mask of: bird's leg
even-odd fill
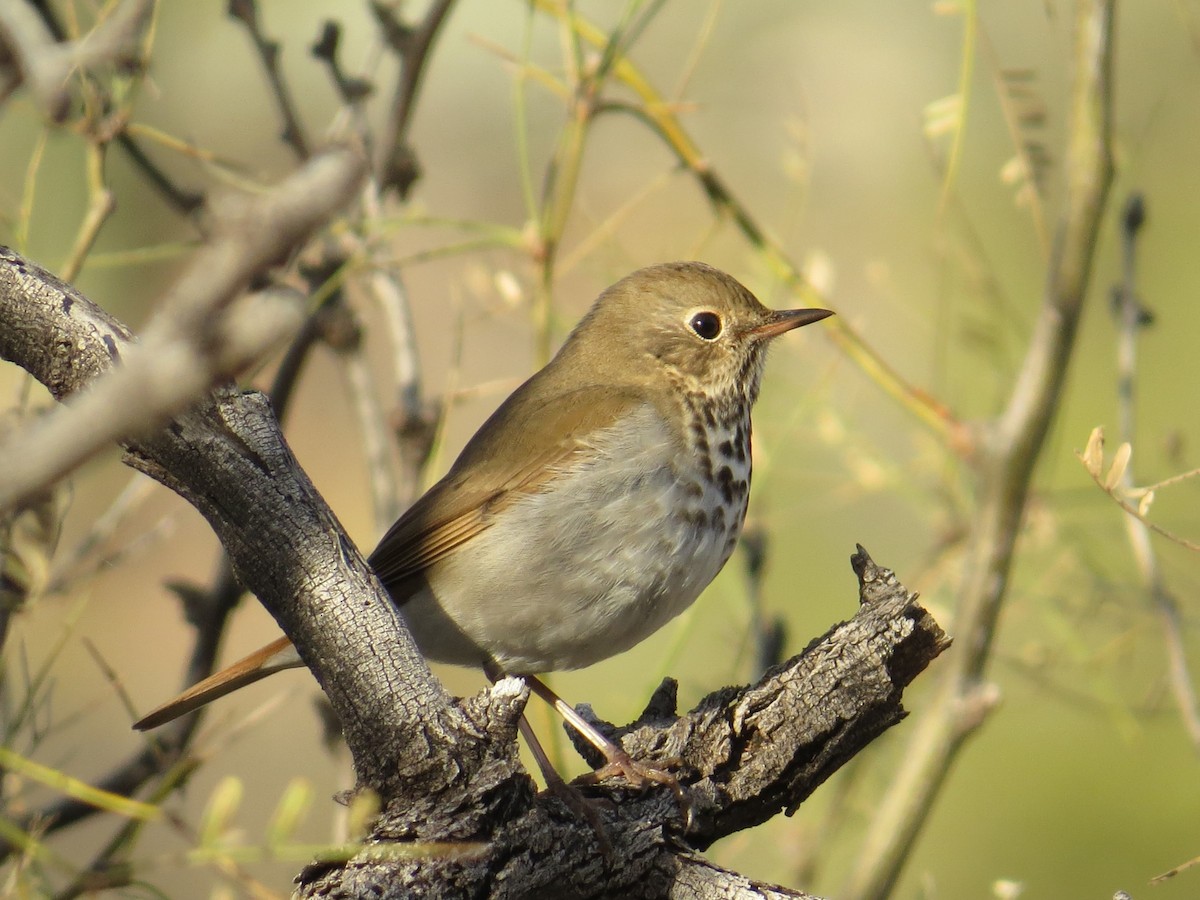
[[[524,738],[545,780],[547,789],[590,825],[596,836],[602,852],[606,859],[614,859],[612,844],[596,810],[579,791],[568,784],[557,771],[538,739],[526,716],[522,714],[518,722],[519,732]],[[505,674],[494,662],[490,661],[484,665],[484,672],[493,684]]]
[[[674,793],[687,827],[691,825],[692,815],[691,803],[686,793],[676,778],[667,771],[636,761],[618,745],[601,733],[547,685],[535,676],[523,675],[532,691],[548,703],[574,728],[607,759],[606,765],[585,777],[598,782],[613,775],[620,775],[636,787],[643,788],[653,783],[669,786]]]
[[[614,859],[614,851],[611,841],[593,804],[562,778],[553,765],[524,714],[518,721],[518,727],[542,773],[548,789],[581,818],[589,824],[597,838],[602,854],[610,861]]]
[[[636,788],[644,788],[651,784],[668,786],[674,794],[687,830],[693,824],[693,812],[690,799],[676,778],[668,772],[636,761],[618,745],[602,734],[547,685],[534,675],[521,675],[533,692],[554,708],[565,720],[603,755],[607,761],[606,765],[584,777],[595,784],[614,775],[621,775]],[[519,730],[525,737],[547,783],[547,787],[578,811],[580,796],[557,773],[524,715],[519,722]],[[483,663],[484,672],[493,683],[506,674],[497,662],[489,659]],[[599,823],[594,812],[585,806],[584,815],[594,827]]]

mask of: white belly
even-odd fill
[[[439,595],[427,590],[406,601],[402,609],[424,654],[435,661],[478,666],[487,654],[512,673],[533,673],[586,666],[632,647],[688,607],[725,564],[744,516],[747,491],[740,491],[733,509],[727,509],[720,487],[697,464],[679,467],[668,464],[673,446],[656,412],[646,408],[637,444],[610,434],[597,439],[597,460],[558,475],[547,491],[526,496],[500,512],[495,522],[429,573]],[[732,475],[748,481],[748,463]]]

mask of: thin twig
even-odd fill
[[[1129,517],[1137,521],[1147,529],[1180,546],[1192,552],[1200,552],[1200,542],[1185,538],[1150,520],[1144,511],[1128,499],[1128,495],[1116,485],[1108,485],[1106,481],[1091,472],[1094,481]],[[1135,494],[1144,491],[1144,488],[1136,488]],[[1086,462],[1081,453],[1081,460]]]
[[[88,530],[70,550],[56,554],[49,577],[48,590],[56,592],[65,590],[75,576],[75,572],[92,553],[96,552],[143,502],[153,489],[153,482],[139,473],[134,473],[129,480],[106,509],[92,521]],[[98,558],[96,568],[102,564],[111,566],[112,556]]]
[[[375,179],[383,192],[394,187],[403,199],[417,176],[415,160],[408,146],[408,136],[420,86],[434,42],[453,5],[455,0],[436,0],[428,9],[423,20],[415,27],[404,26],[395,18],[392,9],[383,3],[373,2],[371,8],[389,44],[400,60],[400,70],[394,90],[389,114],[379,134],[374,169]]]
[[[348,315],[340,287],[340,274],[344,263],[341,259],[323,258],[315,265],[302,266],[302,275],[306,283],[306,294],[311,298],[319,298],[316,308],[312,310],[286,350],[267,392],[280,423],[284,421],[304,367],[310,358],[313,350],[322,342],[330,343],[331,331],[342,331],[345,325],[331,326],[331,319],[341,319]]]
[[[1049,253],[1050,241],[1047,229],[1045,205],[1038,179],[1039,163],[1038,149],[1042,144],[1030,141],[1028,133],[1032,123],[1038,121],[1037,116],[1031,116],[1030,109],[1039,107],[1041,102],[1026,86],[1024,96],[1019,98],[1015,94],[1011,73],[1006,80],[1006,73],[999,64],[996,52],[986,32],[980,31],[980,45],[991,68],[1000,110],[1009,133],[1009,137],[1029,191],[1028,204],[1039,247],[1044,257]],[[1018,99],[1025,101],[1023,109]]]
[[[1169,683],[1181,719],[1194,749],[1200,750],[1200,714],[1183,638],[1180,606],[1177,599],[1167,586],[1146,524],[1138,516],[1126,515],[1123,519],[1133,555],[1144,587],[1160,617],[1167,654]],[[1137,339],[1140,328],[1151,321],[1138,296],[1136,276],[1136,240],[1145,219],[1145,204],[1140,194],[1134,194],[1128,200],[1122,218],[1122,247],[1123,281],[1115,290],[1115,316],[1118,327],[1117,356],[1119,429],[1121,442],[1133,445],[1135,437]],[[1135,485],[1132,465],[1126,465],[1119,483],[1126,495]]]
[[[971,84],[976,61],[979,29],[977,4],[970,0],[958,7],[964,23],[957,92],[957,114],[954,118],[954,126],[949,149],[944,162],[940,194],[937,209],[938,222],[944,221],[950,198],[956,191],[966,139]]]
[[[277,41],[267,38],[261,29],[257,2],[253,0],[230,0],[227,14],[243,23],[248,32],[262,65],[284,125],[281,137],[301,162],[311,156],[310,144],[306,137],[288,87],[281,74],[279,66],[280,45]]]
[[[367,444],[367,460],[376,472],[372,479],[378,526],[386,526],[400,511],[398,507],[406,507],[416,498],[422,470],[429,457],[439,417],[439,409],[423,399],[421,369],[417,341],[407,290],[397,270],[379,265],[365,276],[362,283],[382,312],[388,336],[393,372],[394,410],[390,416],[370,419],[364,415],[379,416],[378,409],[370,410],[365,404],[360,410],[360,425],[366,438],[384,421],[390,421],[400,456],[400,470],[397,478],[385,477],[383,448],[373,446],[377,438]],[[361,384],[356,391],[361,395],[367,386]]]
[[[318,156],[278,187],[256,198],[230,198],[219,213],[213,236],[178,279],[138,345],[128,344],[128,335],[111,337],[110,355],[123,361],[72,402],[57,408],[0,448],[0,469],[7,475],[0,487],[0,508],[69,472],[103,447],[161,423],[209,390],[213,384],[248,366],[299,325],[294,304],[287,292],[275,288],[245,297],[241,295],[253,276],[285,254],[345,204],[355,191],[362,173],[362,156],[352,148],[339,148]],[[28,263],[5,250],[1,304],[19,302],[22,291],[43,291],[44,279],[27,277]],[[14,344],[31,336],[27,331],[0,336],[0,352],[11,352]]]
[[[334,21],[325,21],[320,34],[310,50],[311,55],[325,64],[335,87],[345,105],[352,107],[358,105],[373,92],[373,85],[367,80],[347,75],[342,66],[340,58],[341,26]]]
[[[212,673],[228,617],[245,592],[234,577],[226,556],[222,553],[212,586],[206,591],[176,587],[184,602],[188,617],[196,628],[196,639],[183,679],[184,685],[190,685]],[[123,796],[130,796],[150,780],[173,770],[189,748],[202,718],[194,714],[181,718],[158,730],[141,749],[94,782],[95,787]],[[44,833],[52,833],[71,826],[102,811],[96,807],[70,798],[66,798],[19,819],[15,826],[25,832],[35,827]],[[17,848],[0,844],[0,861]]]
[[[389,443],[384,425],[386,420],[375,393],[376,383],[360,342],[357,346],[341,351],[342,368],[351,408],[358,422],[363,452],[367,467],[372,505],[374,527],[381,533],[401,512],[398,501],[396,479],[391,476],[389,461]],[[417,479],[406,470],[402,475],[407,489],[415,486]],[[414,498],[410,495],[405,497],[405,506]]]
[[[122,132],[116,139],[117,144],[121,147],[135,167],[159,193],[163,199],[179,213],[186,216],[196,212],[205,204],[205,197],[203,193],[179,186],[151,159],[134,137],[127,132]]]
[[[104,163],[107,146],[99,140],[94,138],[87,148],[87,158],[88,208],[71,251],[60,272],[62,278],[69,282],[76,278],[103,225],[116,209],[116,199],[105,180]]]

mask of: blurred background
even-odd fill
[[[1151,888],[1151,877],[1200,854],[1200,780],[1196,753],[1169,695],[1161,621],[1138,578],[1119,509],[1092,481],[1076,457],[1094,426],[1116,427],[1115,339],[1109,292],[1120,277],[1119,211],[1131,192],[1143,193],[1149,216],[1139,244],[1138,293],[1155,320],[1140,336],[1133,471],[1143,485],[1195,468],[1200,437],[1200,262],[1200,2],[1144,0],[1119,4],[1115,84],[1116,176],[1066,396],[1040,464],[989,676],[1003,699],[957,762],[894,896],[906,898],[1109,897],[1118,889],[1161,900],[1200,896],[1200,868]],[[692,4],[667,0],[628,55],[672,104],[712,168],[879,356],[966,421],[996,414],[1008,395],[1038,308],[1061,191],[1073,11],[1070,3],[900,3],[800,0]],[[527,253],[482,242],[489,228],[524,230],[566,115],[562,98],[531,72],[561,76],[564,49],[556,20],[516,1],[461,0],[435,46],[410,138],[423,170],[412,197],[371,240],[385,243],[409,289],[427,396],[449,400],[427,479],[437,478],[488,412],[540,363],[530,304],[538,276]],[[760,601],[785,623],[787,656],[855,611],[858,593],[847,559],[858,541],[916,591],[948,627],[972,481],[959,458],[827,341],[818,325],[776,343],[756,415],[752,524],[768,541]],[[99,657],[143,713],[177,691],[191,635],[166,581],[211,579],[219,546],[197,513],[155,485],[109,542],[118,558],[29,607],[15,622],[6,647],[6,701],[13,706],[37,677],[53,686],[34,734],[14,739],[13,748],[85,781],[99,777],[143,742]],[[633,117],[604,115],[590,132],[552,291],[555,346],[603,287],[634,268],[669,259],[699,258],[732,272],[771,306],[797,305],[734,227],[719,217],[658,139]],[[137,124],[204,150],[203,155],[152,142],[153,157],[185,185],[273,183],[294,167],[246,31],[209,0],[159,8],[149,75],[134,106]],[[204,768],[168,807],[193,823],[230,777],[243,789],[234,823],[247,847],[259,846],[278,803],[302,779],[313,802],[296,840],[329,842],[339,810],[330,797],[349,784],[345,755],[325,749],[310,676],[293,671],[218,703],[198,744]],[[685,709],[712,689],[756,678],[745,558],[739,553],[693,610],[633,651],[587,670],[555,676],[556,689],[614,722],[630,721],[663,675],[678,677]],[[712,848],[715,861],[757,878],[835,896],[913,723],[910,718],[798,810]],[[66,258],[87,204],[83,146],[69,131],[48,130],[26,97],[0,112],[0,237],[52,271]],[[107,168],[118,206],[75,284],[136,329],[186,258],[193,231],[115,150]],[[287,431],[298,457],[364,551],[379,538],[344,373],[331,353],[317,353],[300,383]],[[361,4],[271,0],[260,4],[264,30],[280,42],[282,71],[313,136],[339,120],[339,99],[308,50],[327,17],[343,24],[342,62],[390,83],[375,24]],[[283,897],[305,859],[246,859],[236,874],[185,858],[189,838],[159,824],[138,848],[147,881],[176,898],[253,894],[252,878]],[[73,478],[61,546],[71,548],[135,477],[112,451]],[[1197,553],[1155,537],[1166,583],[1183,605],[1185,648],[1196,659]],[[1200,542],[1200,479],[1160,491],[1150,517],[1168,531]],[[230,661],[277,636],[275,625],[251,598],[238,613],[222,656]],[[99,819],[53,837],[53,851],[81,865],[112,831]],[[1010,164],[1020,143],[1044,158],[1036,201]],[[382,371],[387,362],[376,310],[362,307],[369,352]],[[30,392],[20,371],[0,366],[5,406]],[[438,670],[455,694],[483,687],[476,672]],[[611,28],[617,4],[579,2],[580,15]],[[937,665],[908,692],[905,706],[920,717]],[[59,3],[68,19],[91,5]],[[538,728],[557,728],[534,708]]]

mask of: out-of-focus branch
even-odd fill
[[[389,113],[379,134],[374,165],[375,180],[383,191],[394,187],[403,199],[420,171],[407,140],[420,86],[434,42],[453,5],[455,0],[434,0],[421,22],[414,27],[405,25],[398,20],[394,9],[388,4],[373,1],[371,8],[389,45],[399,58],[400,68]]]
[[[420,483],[420,474],[433,443],[438,417],[437,408],[423,399],[421,368],[407,290],[398,267],[382,258],[378,250],[365,242],[355,250],[368,259],[367,269],[356,282],[378,307],[384,318],[394,376],[395,407],[390,416],[380,416],[360,347],[346,347],[343,358],[348,387],[364,439],[377,527],[381,530],[415,499]],[[403,200],[421,174],[417,157],[408,140],[420,87],[437,37],[454,5],[454,0],[434,0],[416,25],[402,23],[395,7],[381,2],[372,2],[371,9],[385,41],[400,63],[389,111],[376,140],[373,178],[364,191],[363,206],[368,228],[381,217],[385,199],[392,190]],[[386,434],[380,425],[388,420],[400,454],[399,476],[394,476],[388,462]]]
[[[385,263],[365,276],[365,286],[383,315],[392,352],[393,386],[395,407],[389,419],[400,457],[400,470],[396,483],[388,493],[394,502],[405,507],[413,502],[420,486],[420,474],[431,450],[440,414],[440,405],[425,401],[422,394],[422,377],[415,329],[413,323],[407,288],[395,268]],[[378,510],[386,512],[381,496],[376,505]],[[392,509],[393,517],[400,510]],[[364,430],[370,425],[363,421]]]
[[[282,77],[278,63],[280,48],[278,42],[267,38],[260,28],[258,5],[254,0],[230,0],[227,13],[244,24],[257,52],[284,124],[282,138],[301,161],[310,157],[311,151],[292,98],[291,93]]]
[[[178,186],[147,154],[135,138],[123,129],[115,138],[117,144],[126,154],[133,165],[175,210],[184,215],[191,215],[203,205],[204,197],[201,193]],[[38,6],[37,11],[53,38],[60,42],[64,40],[65,31],[49,4],[43,3]]]
[[[351,408],[357,421],[362,440],[362,450],[367,469],[375,529],[381,532],[403,512],[398,497],[398,485],[390,464],[390,433],[386,425],[387,417],[382,411],[376,392],[376,381],[373,376],[359,335],[354,340],[345,342],[335,348],[339,355],[345,387],[349,395]],[[402,459],[401,479],[415,488],[418,468],[405,466]],[[414,495],[406,492],[403,502],[404,508],[412,502]]]
[[[105,331],[108,359],[91,359],[86,363],[94,375],[120,360],[122,364],[0,448],[0,469],[7,473],[0,490],[0,508],[59,478],[110,443],[148,432],[207,392],[214,385],[246,367],[300,325],[299,309],[290,293],[276,288],[237,300],[250,282],[264,267],[288,255],[303,238],[353,197],[364,171],[362,154],[345,146],[324,153],[269,192],[257,197],[230,197],[218,205],[211,239],[193,258],[146,329],[140,345],[130,345],[131,335],[120,331]],[[18,345],[43,338],[47,322],[27,320],[16,309],[35,314],[45,308],[27,301],[45,291],[46,273],[31,277],[24,260],[6,251],[0,258],[0,317],[14,325],[0,331],[0,356],[27,355]],[[71,390],[70,372],[47,371],[42,379],[59,399]],[[43,350],[42,363],[51,368],[64,364]],[[91,315],[72,302],[67,312]],[[87,321],[82,327],[106,329],[103,324]],[[66,298],[71,296],[69,287],[58,283]]]
[[[204,193],[179,186],[168,176],[166,172],[151,159],[136,139],[127,132],[122,132],[117,138],[117,143],[127,155],[134,166],[169,205],[182,215],[191,215],[203,206],[205,199]]]
[[[933,700],[912,733],[900,767],[873,820],[843,896],[850,898],[881,898],[890,892],[963,742],[982,723],[996,696],[983,679],[1003,602],[1034,469],[1062,393],[1111,178],[1112,34],[1114,0],[1078,0],[1075,7],[1072,92],[1068,144],[1063,167],[1067,180],[1064,205],[1057,228],[1040,315],[1006,410],[984,437],[979,461],[980,499],[974,519],[955,623],[951,630],[957,644]]]
[[[374,92],[374,87],[369,80],[348,75],[342,65],[340,51],[342,28],[338,22],[327,20],[323,25],[320,34],[310,49],[310,53],[314,58],[323,62],[342,101],[347,107],[357,107]]]
[[[16,67],[20,79],[28,88],[38,106],[49,119],[60,122],[68,115],[71,97],[68,87],[71,79],[78,71],[104,64],[130,65],[138,62],[140,39],[149,21],[153,5],[152,0],[123,0],[111,15],[99,22],[91,32],[76,41],[59,42],[38,13],[24,0],[11,0],[0,5],[0,43]]]
[[[1184,643],[1182,617],[1177,599],[1166,584],[1150,534],[1150,529],[1138,516],[1126,515],[1123,519],[1133,555],[1146,593],[1160,616],[1167,656],[1169,683],[1181,719],[1194,748],[1200,751],[1200,714]],[[1136,239],[1145,219],[1144,200],[1136,193],[1127,202],[1122,219],[1123,281],[1114,291],[1115,317],[1118,328],[1117,345],[1119,436],[1122,443],[1133,445],[1135,438],[1137,339],[1140,328],[1152,321],[1138,296],[1136,274]],[[1125,465],[1119,485],[1127,495],[1135,485],[1133,465]]]

